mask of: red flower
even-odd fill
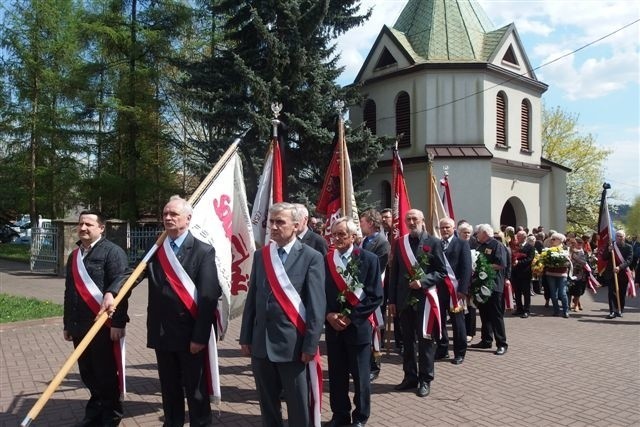
[[[360,254],[360,249],[356,247],[355,246],[352,252],[352,254],[354,257],[358,257]]]
[[[423,252],[427,253],[430,252],[431,248],[430,246],[425,244],[422,248]]]

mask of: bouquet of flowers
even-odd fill
[[[534,274],[541,275],[545,269],[563,269],[568,268],[569,264],[570,264],[568,251],[559,246],[544,249],[534,258],[532,270],[533,270]]]
[[[472,249],[472,275],[470,291],[471,299],[472,303],[486,303],[495,288],[495,281],[496,273],[486,256],[482,253]]]
[[[427,268],[430,262],[429,255],[431,251],[431,247],[425,244],[418,248],[418,254],[416,255],[417,263],[412,266],[410,270],[405,276],[409,282],[422,279],[426,274],[424,270]],[[420,300],[410,293],[407,297],[407,305],[411,307],[415,307]]]
[[[347,316],[352,312],[346,296],[346,291],[353,292],[364,287],[363,283],[359,281],[360,255],[360,248],[354,247],[349,261],[344,269],[339,266],[336,268],[339,274],[344,278],[347,285],[347,289],[338,293],[337,300],[340,305],[340,314],[343,316]]]

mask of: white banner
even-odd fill
[[[218,329],[220,340],[224,338],[229,319],[237,317],[242,313],[247,292],[255,244],[248,210],[241,161],[237,151],[223,167],[211,184],[195,204],[190,229],[194,236],[216,248],[216,263],[219,281],[222,289],[222,298],[219,304]]]

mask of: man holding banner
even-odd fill
[[[626,233],[622,230],[615,231],[615,243],[606,250],[602,252],[601,257],[606,262],[606,266],[602,276],[603,281],[608,287],[609,314],[605,318],[612,319],[616,317],[622,317],[624,311],[628,285],[634,286],[629,269],[628,268],[632,261],[632,246],[625,241]],[[615,253],[616,261],[612,263],[612,253]],[[615,279],[614,275],[617,276],[617,288],[614,282]]]
[[[282,389],[287,404],[288,425],[298,427],[319,426],[322,384],[322,371],[318,346],[324,322],[326,303],[324,288],[325,276],[323,257],[319,252],[297,240],[296,231],[300,222],[300,213],[294,204],[284,203],[273,204],[269,210],[269,227],[272,241],[256,252],[254,256],[249,288],[245,304],[239,340],[243,354],[250,357],[260,403],[263,425],[270,426],[283,426],[280,395]]]
[[[105,220],[100,212],[88,209],[80,214],[78,223],[79,247],[73,250],[68,259],[65,284],[63,330],[64,340],[73,341],[76,348],[92,326],[104,299],[112,300],[119,291],[126,277],[128,266],[127,256],[123,249],[102,237],[105,227]],[[121,344],[125,334],[125,326],[128,321],[127,310],[127,302],[125,298],[112,315],[109,324],[101,329],[78,360],[79,370],[82,381],[89,390],[90,398],[85,409],[85,417],[77,426],[118,426],[123,415],[121,396],[124,386]]]
[[[418,396],[425,397],[430,393],[430,384],[434,377],[434,362],[436,346],[435,341],[440,337],[440,314],[436,287],[442,283],[447,273],[443,250],[439,239],[429,235],[425,230],[424,214],[420,210],[410,209],[404,219],[409,231],[396,242],[392,259],[390,275],[389,302],[390,316],[400,316],[403,345],[403,363],[404,379],[394,389],[399,390],[415,389]],[[418,345],[418,357],[416,361],[415,343],[417,338]]]
[[[165,426],[182,426],[185,421],[184,400],[186,394],[190,424],[196,426],[207,426],[212,424],[212,413],[209,399],[217,374],[209,362],[217,359],[214,325],[216,308],[222,292],[218,279],[215,248],[195,238],[189,230],[193,209],[188,201],[173,195],[163,209],[163,221],[167,237],[148,263],[147,272],[149,287],[147,329],[147,346],[155,350],[161,389]]]

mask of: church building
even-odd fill
[[[375,135],[397,137],[412,208],[427,211],[429,158],[438,181],[447,171],[456,220],[465,219],[473,224],[488,223],[497,228],[501,225],[520,225],[532,228],[542,224],[547,229],[564,230],[566,225],[566,174],[571,170],[543,158],[541,137],[542,97],[548,86],[537,79],[514,24],[495,29],[477,2],[473,0],[409,0],[394,25],[383,27],[353,83],[364,95],[364,104],[350,108],[350,119],[354,126],[364,124]],[[379,202],[379,208],[391,206],[391,150],[385,152],[377,170],[369,176],[364,188],[371,190],[370,203]]]

